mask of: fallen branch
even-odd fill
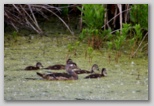
[[[39,25],[37,20],[35,16],[35,13],[39,13],[41,15],[46,19],[48,19],[47,15],[45,15],[45,12],[49,12],[56,16],[66,27],[70,32],[73,36],[74,34],[74,33],[65,22],[63,19],[56,14],[57,10],[59,13],[61,10],[61,8],[69,8],[67,7],[56,7],[52,5],[48,4],[8,4],[4,5],[4,18],[5,16],[4,20],[5,22],[11,25],[18,31],[18,29],[22,27],[29,28],[40,34],[44,33],[43,32]],[[78,6],[76,5],[71,5],[74,6]]]
[[[139,49],[142,43],[148,34],[148,31],[143,38],[135,52],[132,54],[132,57],[134,57]]]

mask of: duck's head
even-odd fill
[[[36,67],[40,67],[38,68],[42,67],[43,67],[43,66],[41,62],[37,62],[36,65]]]
[[[93,64],[92,68],[91,69],[92,74],[94,71],[99,71],[99,68],[97,64]]]
[[[68,64],[73,63],[72,59],[69,58],[66,62],[66,64]]]
[[[102,68],[102,74],[103,76],[107,76],[107,73],[106,68]]]
[[[67,68],[72,69],[77,68],[78,70],[78,68],[77,64],[72,61],[72,59],[68,59],[66,62],[66,69],[69,69]]]

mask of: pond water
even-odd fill
[[[85,58],[85,50],[87,47],[86,45],[81,43],[77,48],[76,56],[73,55],[73,53],[68,53],[68,49],[67,47],[68,43],[71,43],[77,40],[73,37],[68,35],[60,37],[38,37],[32,36],[30,40],[28,37],[18,37],[16,44],[9,42],[5,42],[4,57],[5,61],[4,62],[4,99],[7,100],[148,100],[149,95],[148,94],[148,57],[142,54],[138,57],[129,59],[129,55],[122,53],[118,63],[115,60],[115,51],[110,51],[111,56],[111,60],[109,64],[108,57],[109,52],[106,49],[102,48],[101,51],[93,51],[92,56],[92,60],[90,63],[88,58]],[[49,70],[42,69],[37,71],[24,71],[23,69],[27,66],[31,65],[35,65],[38,61],[42,63],[45,67],[50,65],[59,64],[65,64],[66,58],[69,56],[72,60],[78,64],[78,66],[82,69],[90,70],[93,63],[98,65],[100,69],[104,67],[107,69],[107,77],[103,77],[99,79],[82,79],[89,74],[78,75],[79,80],[71,81],[49,81],[41,79],[40,77],[36,75],[36,72],[40,72],[44,73]],[[65,70],[51,70],[54,72],[65,72]]]

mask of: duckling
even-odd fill
[[[65,65],[60,64],[56,64],[58,65],[49,66],[43,69],[45,69],[58,70],[60,70],[65,69]],[[72,59],[68,59],[66,62],[66,64],[68,64],[76,66],[76,63],[73,62]]]
[[[67,73],[71,73],[68,71],[72,71],[73,69],[73,71],[78,70],[80,70],[80,68],[78,68],[77,64],[72,61],[72,59],[68,59],[66,62],[66,64],[65,69]]]
[[[99,78],[107,76],[106,68],[102,68],[101,74],[92,74],[85,77],[84,79],[95,78]]]
[[[44,79],[49,80],[77,80],[78,79],[78,75],[73,71],[77,69],[78,69],[76,63],[75,63],[70,59],[69,58],[66,62],[66,64],[65,69],[67,73],[51,73],[51,72],[47,74],[43,74],[38,72],[36,74],[40,76]]]
[[[36,65],[37,66],[28,66],[23,70],[37,70],[41,68],[39,67],[43,67],[43,66],[41,62],[37,62]]]
[[[75,74],[77,73],[74,73],[73,70],[71,74],[65,73],[54,73],[44,74],[37,72],[36,74],[43,78],[43,79],[50,80],[77,80],[78,78],[79,77]]]
[[[76,63],[73,62],[72,59],[68,59],[66,62],[65,69],[67,73],[52,73],[44,74],[37,72],[36,74],[40,76],[44,79],[49,80],[77,80],[78,78],[77,74],[74,72],[74,69],[78,68],[77,67]]]
[[[69,74],[64,72],[62,73],[52,72],[48,72],[48,75],[58,77],[62,76],[67,77],[71,76]]]
[[[66,61],[66,65],[68,65],[73,68],[78,68],[77,64],[76,63],[71,60],[73,59],[69,59]]]
[[[43,69],[45,69],[58,70],[60,70],[65,69],[65,65],[60,64],[56,64],[58,65],[49,66]]]
[[[99,71],[98,65],[97,64],[93,64],[92,69],[91,67],[91,71],[83,70],[76,70],[74,71],[77,75],[78,74],[91,73],[92,73],[96,70]]]

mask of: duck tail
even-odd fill
[[[37,72],[36,74],[41,77],[43,77],[45,76],[41,73]]]

